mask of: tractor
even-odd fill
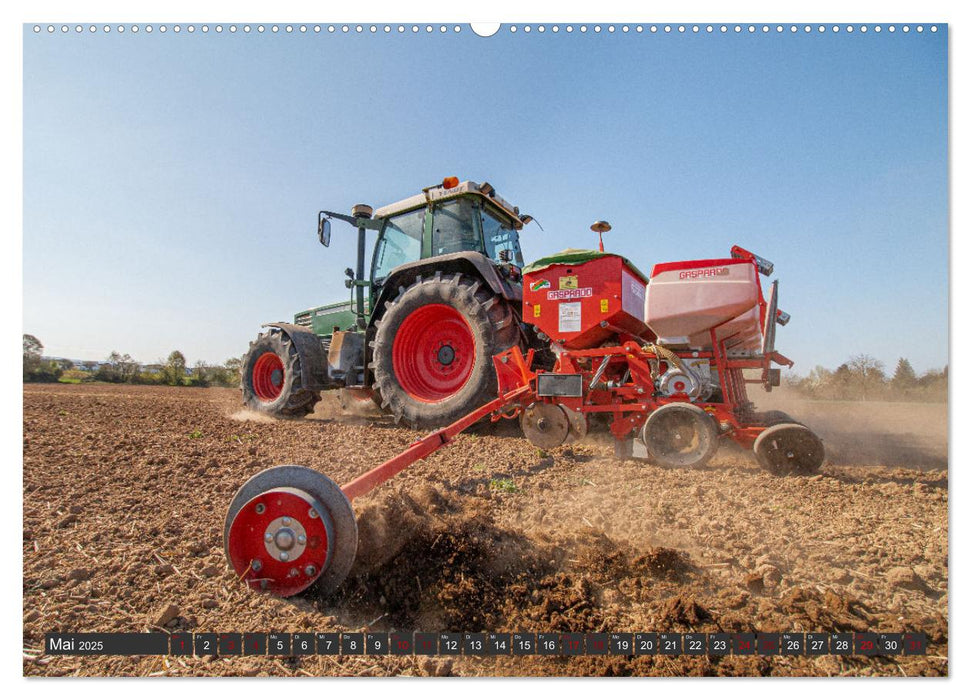
[[[293,323],[269,323],[249,348],[242,365],[241,387],[245,404],[252,409],[282,417],[302,417],[313,412],[322,390],[339,389],[342,407],[375,404],[391,416],[416,428],[445,426],[495,397],[497,386],[492,357],[515,346],[525,350],[537,344],[533,332],[521,322],[523,261],[518,232],[533,219],[499,196],[491,185],[448,177],[438,184],[422,189],[422,193],[376,210],[364,204],[354,206],[350,215],[328,211],[318,212],[318,239],[324,247],[330,244],[331,221],[343,221],[358,229],[357,265],[345,270],[351,300],[312,308],[296,314]],[[377,233],[369,270],[365,271],[367,231]]]

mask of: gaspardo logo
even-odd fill
[[[548,300],[557,300],[589,297],[593,295],[593,288],[589,287],[579,289],[567,289],[555,290],[548,292],[547,296]]]
[[[726,276],[731,273],[727,267],[721,268],[710,268],[687,270],[680,273],[679,278],[682,279],[700,279],[715,277]]]

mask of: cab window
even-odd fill
[[[389,219],[375,248],[373,267],[373,279],[377,283],[387,277],[391,270],[403,264],[419,260],[421,256],[421,245],[425,212],[423,208],[415,211],[402,214]]]
[[[482,231],[486,249],[486,255],[494,261],[500,262],[500,252],[504,250],[510,251],[508,261],[521,267],[524,261],[520,247],[518,232],[508,220],[495,216],[488,209],[482,208]]]
[[[468,251],[482,252],[482,245],[474,227],[473,218],[475,212],[471,199],[463,198],[444,203],[436,207],[434,212],[432,242],[432,254],[436,256],[452,253]]]

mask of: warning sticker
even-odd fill
[[[559,333],[577,332],[581,330],[581,302],[568,302],[559,304]]]
[[[600,299],[600,309],[601,313],[607,313],[609,310],[609,303],[608,299]]]
[[[533,306],[534,316],[537,318],[541,316],[541,307],[538,303]]]
[[[559,278],[559,289],[578,289],[578,278],[575,274],[570,276],[563,276]]]

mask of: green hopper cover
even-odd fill
[[[638,275],[646,283],[649,279],[628,259],[613,253],[601,252],[593,250],[569,248],[558,253],[541,258],[526,266],[523,271],[526,274],[540,271],[553,265],[562,264],[571,265],[578,265],[596,259],[608,256],[620,257],[629,268]]]

